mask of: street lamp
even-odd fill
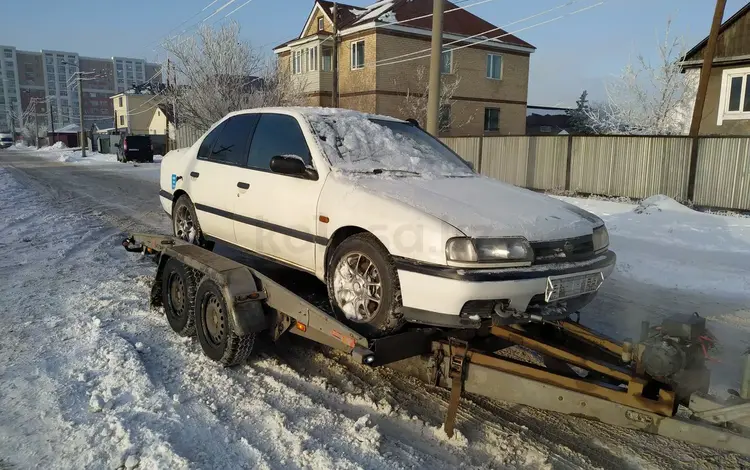
[[[84,122],[83,103],[82,76],[79,64],[74,63],[65,61],[61,61],[60,64],[65,65],[76,67],[78,70],[77,74],[79,105],[79,116],[81,152],[81,157],[86,157],[87,138],[86,137]]]

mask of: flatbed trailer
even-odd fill
[[[413,327],[388,337],[368,339],[258,270],[174,237],[155,234],[135,234],[122,242],[126,250],[154,256],[158,266],[149,301],[154,308],[162,307],[187,293],[196,298],[182,299],[183,305],[190,306],[196,322],[206,322],[196,328],[184,328],[180,333],[193,334],[197,328],[201,345],[208,356],[228,366],[243,363],[251,353],[255,337],[265,333],[275,341],[288,332],[344,352],[365,366],[388,366],[433,385],[449,388],[451,393],[444,426],[447,434],[452,437],[461,395],[466,393],[599,421],[614,425],[750,456],[750,357],[744,374],[742,391],[725,402],[708,394],[708,370],[700,367],[678,372],[684,385],[656,379],[645,372],[648,360],[661,366],[686,357],[675,353],[670,337],[650,342],[645,332],[639,343],[615,341],[570,320],[494,326],[490,320],[478,329],[449,330],[427,327]],[[224,349],[217,352],[207,339],[211,314],[223,320]],[[543,364],[521,361],[503,355],[502,351],[511,346],[520,346],[536,352],[544,359]],[[663,325],[655,330],[663,336],[669,329],[685,329],[691,335],[691,320],[676,325]],[[184,278],[174,285],[169,282],[181,273]],[[183,291],[173,290],[172,285],[183,286]],[[668,352],[654,357],[651,351]],[[182,265],[182,270],[170,269],[176,264]]]

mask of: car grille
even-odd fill
[[[593,242],[593,238],[591,234],[586,236],[546,242],[535,242],[531,243],[535,257],[534,264],[544,264],[582,261],[590,259],[594,257]]]

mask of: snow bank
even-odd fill
[[[96,163],[116,163],[117,159],[116,155],[110,154],[102,154],[98,152],[88,151],[86,153],[86,157],[83,157],[81,150],[68,150],[70,151],[65,151],[59,154],[57,161],[69,163],[81,163],[85,164]]]
[[[45,146],[40,148],[39,151],[43,151],[47,152],[52,151],[57,151],[67,149],[67,147],[63,142],[59,141],[54,144],[50,146]]]
[[[694,212],[693,210],[681,204],[675,200],[665,195],[655,195],[642,200],[634,211],[637,213],[647,214],[651,214],[656,212],[667,211]]]

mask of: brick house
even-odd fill
[[[358,7],[338,3],[336,9],[338,37],[339,107],[406,118],[401,108],[407,94],[423,93],[426,83],[417,79],[419,68],[428,68],[431,36],[432,0],[394,0],[378,2],[368,7]],[[444,43],[457,42],[444,48],[442,69],[447,82],[461,77],[450,107],[442,110],[444,119],[449,114],[454,125],[443,135],[524,134],[525,130],[530,54],[536,50],[533,46],[465,10],[449,11],[458,7],[446,0],[444,22]],[[298,37],[274,48],[281,67],[302,84],[310,106],[331,106],[333,87],[332,59],[334,34],[333,1],[317,0]],[[448,49],[462,47],[454,51]]]

